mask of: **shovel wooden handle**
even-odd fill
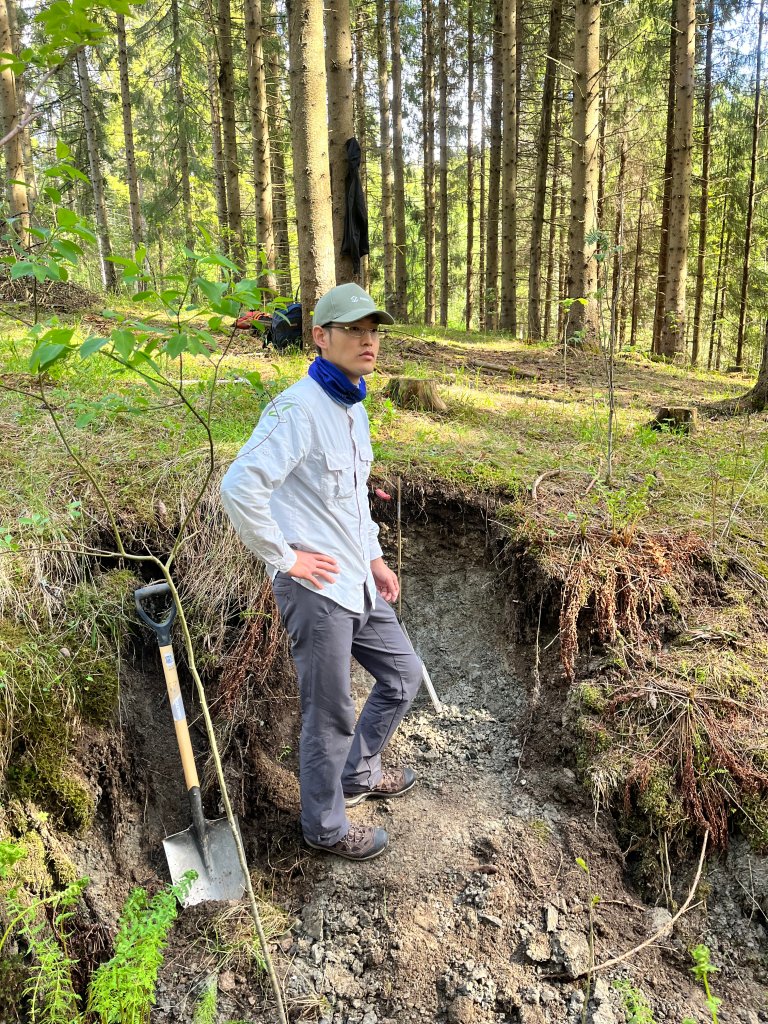
[[[168,644],[159,647],[165,678],[184,775],[186,786],[188,791],[200,785],[195,763],[177,671],[172,646]]]

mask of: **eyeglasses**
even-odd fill
[[[373,328],[365,328],[333,323],[323,325],[328,329],[332,328],[343,331],[351,341],[360,341],[368,334],[375,340],[385,336],[384,332],[381,332],[378,326]]]

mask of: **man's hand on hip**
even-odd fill
[[[399,594],[399,582],[396,573],[389,568],[381,557],[371,561],[370,564],[377,591],[387,602],[394,602],[397,598]]]
[[[325,580],[331,584],[335,582],[334,576],[340,572],[337,562],[331,556],[318,552],[296,551],[296,561],[287,574],[293,578],[309,580],[317,589],[323,589],[323,585],[319,580]]]

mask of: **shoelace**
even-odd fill
[[[367,828],[362,825],[351,824],[347,833],[343,840],[350,845],[357,845],[363,842],[367,835]]]

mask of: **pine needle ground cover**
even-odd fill
[[[707,830],[724,845],[730,820],[737,820],[761,847],[765,841],[764,707],[759,660],[764,657],[768,422],[765,417],[702,422],[692,436],[648,426],[658,404],[695,405],[731,396],[750,385],[747,379],[691,372],[627,354],[618,358],[610,481],[608,482],[608,395],[602,358],[571,355],[494,336],[413,329],[385,344],[367,399],[377,457],[377,483],[391,487],[400,474],[412,488],[426,487],[490,501],[496,523],[536,561],[558,607],[562,668],[573,682],[581,730],[582,771],[597,800],[621,807],[628,823],[639,813],[650,830],[679,834]],[[132,584],[109,546],[108,519],[95,491],[65,452],[51,417],[107,493],[120,526],[134,550],[168,549],[207,470],[208,439],[189,411],[103,359],[53,368],[45,383],[47,411],[12,335],[4,339],[0,424],[6,442],[0,452],[0,514],[4,557],[0,562],[4,785],[17,795],[34,796],[72,827],[87,827],[90,811],[70,794],[76,766],[49,771],[46,738],[56,721],[63,721],[64,755],[73,749],[89,715],[103,721],[116,685],[98,687],[100,707],[91,698],[93,672],[75,668],[80,651],[107,678],[107,664],[117,663],[131,613]],[[243,554],[218,505],[216,480],[247,437],[262,409],[244,374],[256,369],[273,394],[305,373],[306,357],[278,357],[255,339],[238,337],[237,350],[225,355],[214,390],[211,425],[217,470],[179,551],[178,577],[208,669],[218,672],[241,662],[241,653],[278,656],[279,638],[269,624],[268,595],[259,572],[243,574]],[[433,380],[448,410],[431,414],[398,409],[383,394],[390,375],[421,376]],[[208,402],[210,362],[203,357],[184,356],[183,383],[190,400]],[[577,685],[584,675],[584,650],[595,642],[612,653],[596,682]],[[233,676],[222,691],[231,704],[243,696],[242,680]],[[71,776],[46,794],[30,780]],[[79,325],[84,340],[94,325]]]

